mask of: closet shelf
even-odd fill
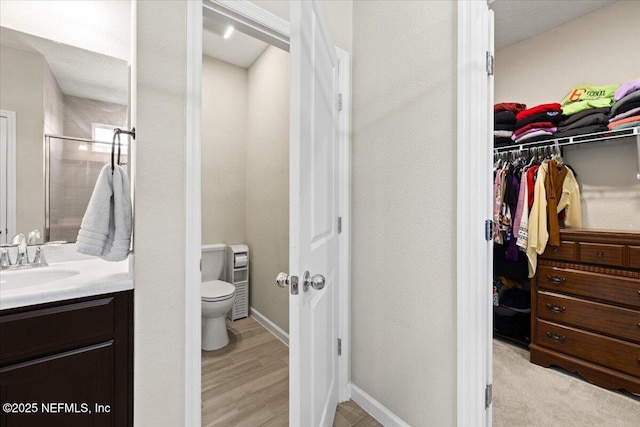
[[[552,146],[563,146],[594,142],[598,142],[621,138],[631,137],[635,136],[636,137],[640,136],[640,127],[634,127],[625,129],[606,131],[594,133],[578,135],[569,137],[552,139],[528,143],[516,144],[500,147],[495,147],[493,152],[497,153],[523,150],[525,149]]]
[[[639,166],[637,177],[640,181],[640,127],[630,128],[593,133],[561,138],[551,139],[543,141],[539,141],[528,143],[516,144],[494,148],[494,154],[514,152],[518,152],[534,148],[552,147],[559,148],[559,147],[586,143],[601,142],[622,138],[635,137],[637,146]]]

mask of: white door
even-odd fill
[[[0,244],[8,243],[8,239],[7,235],[8,231],[7,216],[8,218],[7,203],[7,188],[8,138],[8,121],[7,117],[0,115]]]
[[[16,146],[16,112],[0,110],[0,244],[9,243],[12,236],[16,233],[16,195],[15,191],[16,181],[16,170],[15,166]]]
[[[337,402],[337,276],[338,232],[337,228],[338,206],[338,174],[337,59],[323,11],[317,0],[291,2],[291,92],[290,167],[290,274],[300,278],[296,295],[294,286],[290,286],[290,427],[332,426]],[[304,275],[307,270],[314,279],[314,284],[306,289]]]
[[[486,369],[487,373],[486,384],[492,384],[493,358],[493,259],[493,241],[487,243],[485,255],[486,259],[486,265],[485,276],[487,279],[487,285],[486,290],[488,295],[485,299],[488,304],[488,309],[486,329],[488,340],[486,351]],[[493,128],[494,124],[493,115],[494,93],[494,78],[493,73],[488,73],[487,78],[487,91],[488,105],[486,105],[487,117],[486,119],[488,131],[486,135],[490,145],[493,147]],[[487,35],[487,51],[494,53],[494,12],[486,7],[484,16],[484,20],[486,24],[485,31]],[[486,172],[488,186],[489,190],[493,188],[493,180],[491,159],[487,160],[484,165]],[[487,405],[485,426],[492,426],[492,404]],[[492,198],[487,198],[486,210],[487,218],[491,218],[493,201]]]

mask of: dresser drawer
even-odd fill
[[[626,342],[570,327],[539,320],[537,326],[537,332],[534,338],[536,344],[598,364],[635,376],[640,378],[640,345]]]
[[[624,267],[624,245],[592,243],[587,243],[579,242],[579,262],[598,264]]]
[[[629,249],[629,267],[635,269],[640,269],[640,246],[630,246]]]
[[[556,260],[573,261],[577,261],[577,243],[570,241],[561,241],[560,246],[556,247],[551,246],[547,245],[546,249],[540,257],[544,259]]]
[[[538,291],[537,298],[537,316],[543,319],[601,333],[619,338],[633,341],[640,344],[640,311],[628,309],[549,292]]]
[[[0,354],[0,366],[20,360],[41,356],[78,347],[111,337],[114,332],[114,297],[106,297],[85,301],[56,305],[25,311],[11,312],[0,316],[0,340],[2,344],[2,350]]]
[[[613,276],[609,275],[556,267],[539,266],[537,276],[537,284],[538,288],[550,290],[560,293],[565,293],[628,306],[635,308],[640,308],[640,279]]]

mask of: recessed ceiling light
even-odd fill
[[[233,32],[234,30],[233,26],[228,26],[228,27],[224,34],[224,39],[228,39]]]

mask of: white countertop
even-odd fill
[[[20,287],[7,289],[6,281],[3,289],[3,275],[7,278],[21,273],[12,271],[0,271],[0,310],[97,295],[133,289],[133,281],[129,274],[129,261],[113,262],[108,262],[98,258],[85,259],[62,262],[49,263],[49,266],[32,268],[27,271],[45,275],[49,273],[55,275],[54,271],[73,271],[79,273],[72,276],[47,282]]]

